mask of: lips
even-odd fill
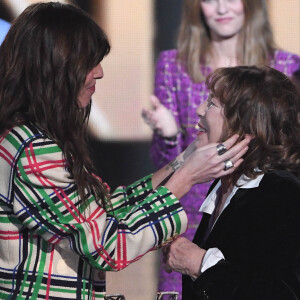
[[[216,21],[217,22],[223,24],[225,24],[231,22],[232,18],[228,17],[224,18],[219,18],[215,19]]]
[[[93,94],[95,91],[95,85],[91,85],[93,86],[88,87],[88,91],[89,89]]]
[[[200,133],[202,132],[206,132],[206,130],[199,122],[195,125],[195,129]]]

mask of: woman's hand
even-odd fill
[[[206,252],[206,251],[198,246],[187,239],[183,237],[178,237],[175,241],[168,245],[163,248],[163,259],[165,264],[164,269],[168,272],[176,271],[182,274],[188,275],[195,279],[200,275],[200,271],[203,258]]]
[[[197,149],[192,152],[188,157],[183,156],[184,158],[184,162],[182,168],[187,167],[187,172],[192,173],[194,172],[195,183],[200,183],[205,182],[221,177],[228,175],[234,171],[243,161],[242,156],[246,153],[248,149],[248,145],[251,139],[252,138],[248,137],[243,140],[235,145],[234,145],[238,138],[238,135],[235,135],[230,138],[226,140],[223,144],[228,150],[224,153],[220,155],[217,150],[217,143],[212,143],[205,146],[196,147]],[[225,170],[225,162],[229,160],[233,163],[233,167],[229,169]]]
[[[142,116],[146,124],[148,124],[156,133],[165,138],[169,138],[175,136],[178,132],[178,128],[175,119],[172,114],[164,105],[160,103],[159,99],[153,95],[149,98],[154,109],[143,109]]]
[[[176,160],[169,164],[169,168],[172,167],[175,172],[165,185],[177,198],[180,198],[188,192],[192,186],[196,184],[210,181],[217,178],[231,174],[243,161],[242,156],[248,151],[248,144],[252,138],[248,137],[235,145],[239,135],[235,135],[223,142],[223,144],[227,150],[226,152],[220,155],[217,149],[217,143],[212,143],[205,146],[199,146],[195,143],[192,150],[183,154],[183,156],[179,156],[180,161],[176,161]],[[229,159],[231,164],[230,168],[225,169],[225,164]]]

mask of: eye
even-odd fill
[[[212,102],[214,101],[210,101],[209,103],[208,101],[208,109],[209,109],[214,106],[217,106]]]
[[[215,107],[217,107],[217,105],[215,104],[213,100],[213,96],[211,95],[209,95],[207,101],[207,108],[209,109],[214,106]]]

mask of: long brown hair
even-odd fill
[[[184,0],[183,13],[177,42],[178,56],[179,61],[185,65],[187,71],[195,82],[200,82],[205,80],[204,76],[201,71],[200,64],[205,65],[208,56],[212,53],[209,29],[202,13],[200,3],[203,0]],[[268,65],[273,57],[275,46],[273,35],[269,21],[266,3],[265,0],[242,0],[245,14],[245,22],[239,37],[239,46],[236,54],[241,65]]]
[[[224,140],[228,137],[237,133],[241,138],[248,134],[254,137],[249,144],[249,149],[244,157],[244,161],[234,173],[234,183],[243,173],[250,178],[254,178],[260,173],[264,173],[274,170],[288,170],[300,178],[300,90],[298,86],[284,74],[272,68],[268,67],[241,66],[230,68],[221,68],[210,74],[207,79],[207,86],[211,91],[213,96],[217,98],[223,105],[224,115],[225,119],[224,126]]]
[[[105,186],[93,176],[93,165],[88,154],[86,143],[86,133],[87,122],[90,112],[90,105],[86,108],[81,108],[77,98],[80,90],[83,86],[88,72],[97,65],[110,50],[108,39],[102,29],[84,12],[78,8],[71,5],[65,5],[55,2],[34,4],[25,9],[12,25],[0,49],[0,134],[12,127],[25,122],[30,122],[36,125],[58,144],[66,158],[67,168],[77,184],[80,198],[84,200],[91,193],[95,195],[100,204],[104,206],[108,197],[108,192]]]

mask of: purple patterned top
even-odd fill
[[[156,167],[161,167],[172,160],[188,146],[196,137],[196,131],[194,127],[199,120],[195,112],[199,104],[205,101],[208,95],[208,90],[204,82],[194,83],[181,64],[176,61],[177,50],[169,50],[161,53],[158,60],[156,68],[155,85],[155,94],[160,100],[173,114],[179,127],[182,127],[182,132],[178,134],[175,141],[165,140],[158,135],[154,134],[151,147],[151,157]],[[187,213],[189,220],[189,229],[185,234],[189,239],[193,238],[196,229],[201,219],[201,215],[199,212],[199,208],[205,197],[211,183],[206,183],[200,185],[194,186],[191,190],[181,201],[182,204]],[[294,72],[300,67],[300,57],[294,54],[281,50],[277,50],[271,63],[270,66],[290,76]],[[173,277],[174,281],[177,286],[171,285],[166,278],[161,282],[159,290],[180,290],[181,283],[175,280],[174,272],[167,277]],[[202,66],[202,73],[206,76],[212,71],[209,67]]]

